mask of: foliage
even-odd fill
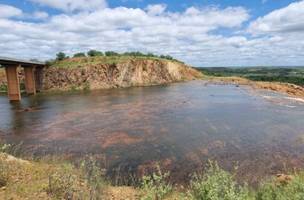
[[[8,90],[7,85],[3,85],[5,84],[1,85],[0,86],[0,92],[7,92],[7,88]]]
[[[8,164],[0,160],[0,188],[6,186],[9,180],[9,168]]]
[[[112,51],[106,51],[105,54],[107,56],[119,56],[120,54],[116,52]]]
[[[56,54],[56,60],[61,61],[67,58],[66,54],[62,52],[60,52]]]
[[[154,173],[150,176],[144,176],[142,182],[142,186],[143,194],[144,194],[141,199],[144,200],[152,200],[156,199],[158,200],[165,199],[163,198],[173,190],[171,189],[173,189],[171,184],[167,183],[166,179],[169,177],[169,173],[162,173],[162,172],[159,166],[157,168],[157,172]]]
[[[96,50],[90,50],[89,52],[88,50],[88,54],[87,52],[88,56],[93,57],[97,56],[101,56],[105,55],[101,52]]]
[[[86,57],[85,53],[81,52],[79,53],[77,53],[73,55],[74,58],[81,57]]]
[[[56,60],[51,59],[46,61],[46,66],[49,66],[47,67],[54,65],[56,61]]]
[[[91,188],[90,193],[90,199],[99,200],[103,195],[103,190],[106,184],[103,178],[103,175],[101,169],[98,165],[96,160],[92,157],[90,156],[83,160],[81,164],[81,168],[83,171],[85,175],[85,178],[88,182]]]
[[[75,190],[74,181],[75,183],[76,176],[65,172],[57,172],[49,176],[49,182],[46,191],[49,195],[57,199],[73,199],[73,195],[76,191]]]
[[[195,175],[194,178],[191,182],[191,186],[190,195],[191,199],[196,200],[247,200],[254,199],[250,194],[246,186],[242,187],[237,185],[237,183],[233,180],[233,176],[227,172],[219,168],[219,166],[215,163],[210,162],[210,166],[207,171],[204,175]]]
[[[281,68],[259,67],[255,67],[231,68],[219,67],[216,67],[212,68],[197,68],[201,71],[206,75],[222,77],[237,76],[246,78],[250,80],[257,81],[279,82],[283,82],[296,84],[299,85],[304,86],[304,69],[299,67],[289,68]]]
[[[280,183],[274,180],[269,181],[263,184],[258,191],[256,196],[256,200],[303,200],[304,198],[304,174],[302,173],[301,173],[294,176],[293,177],[289,182],[284,183]]]
[[[5,153],[15,156],[21,156],[23,153],[22,148],[23,142],[21,142],[17,144],[10,144],[0,143],[0,153],[3,152],[1,153]]]
[[[173,57],[169,55],[161,55],[160,58],[161,58],[169,60],[173,60]]]

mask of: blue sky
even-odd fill
[[[0,0],[0,56],[27,58],[38,58],[42,60],[51,59],[59,50],[71,55],[80,51],[87,51],[91,49],[97,49],[102,51],[111,50],[120,52],[129,51],[136,51],[151,52],[159,54],[169,54],[194,66],[243,66],[304,65],[304,0],[252,0],[248,1],[234,0],[190,0],[184,1],[152,0],[41,0]]]

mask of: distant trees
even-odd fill
[[[102,52],[95,50],[92,50],[88,51],[87,55],[91,57],[99,56],[103,56],[104,55],[103,52]]]
[[[119,56],[120,54],[116,52],[112,51],[106,51],[105,54],[107,56]]]
[[[172,56],[168,55],[161,55],[160,58],[171,60],[175,60],[174,59]]]
[[[78,53],[77,53],[73,55],[74,58],[81,57],[86,57],[86,54],[82,52]]]
[[[138,57],[157,58],[165,59],[169,60],[178,61],[171,56],[169,55],[158,55],[151,53],[143,53],[138,51],[121,53],[121,54],[114,51],[107,51],[103,53],[103,52],[96,50],[92,50],[94,49],[90,50],[87,53],[81,52],[76,53],[72,56],[75,58],[90,56],[89,57],[105,56],[109,57],[110,56],[127,56]],[[65,59],[69,58],[66,54],[62,52],[58,52],[56,55],[56,57],[55,61],[61,61]]]
[[[61,61],[67,58],[66,54],[62,52],[60,52],[56,54],[56,60]]]

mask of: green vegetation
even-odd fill
[[[250,80],[257,81],[279,82],[283,82],[295,84],[299,85],[304,86],[304,66],[303,68],[297,67],[299,68],[276,68],[264,67],[236,68],[232,68],[217,67],[213,68],[197,68],[201,71],[206,75],[222,77],[236,76],[246,78]]]
[[[0,85],[0,92],[7,92],[7,88],[8,90],[7,85],[3,84],[4,85]]]
[[[105,55],[101,52],[96,50],[91,50],[86,54],[91,57],[99,56],[103,56]]]
[[[142,180],[142,194],[143,192],[142,200],[149,200],[160,199],[164,199],[165,196],[172,192],[172,188],[173,189],[171,185],[167,180],[169,176],[169,173],[163,173],[158,165],[157,170],[157,172],[155,172],[150,176],[144,176]]]
[[[292,176],[285,175],[282,179],[277,178],[273,178],[261,184],[258,188],[254,189],[245,184],[241,184],[235,181],[235,175],[221,169],[216,163],[211,162],[205,171],[194,175],[189,185],[185,188],[171,185],[169,179],[171,174],[162,172],[159,166],[155,172],[142,178],[141,187],[122,187],[112,186],[107,182],[97,161],[91,156],[87,156],[79,163],[74,165],[61,159],[52,157],[42,158],[35,161],[26,161],[13,157],[8,154],[2,152],[10,152],[19,154],[20,149],[20,145],[15,146],[9,145],[0,145],[0,199],[90,199],[94,200],[105,199],[131,199],[154,200],[171,200],[175,199],[194,200],[291,200],[302,200],[304,196],[304,173],[297,173]],[[134,193],[130,196],[128,192],[131,188]],[[118,198],[114,198],[115,191],[119,194]]]
[[[169,60],[177,62],[181,62],[169,55],[156,55],[152,53],[147,53],[147,54],[139,52],[131,52],[119,53],[112,51],[105,51],[104,53],[100,51],[95,50],[91,50],[87,52],[87,56],[84,52],[75,53],[72,57],[78,59],[78,60],[73,59],[69,59],[69,56],[62,52],[60,52],[56,54],[56,58],[52,60],[49,60],[45,63],[49,66],[51,66],[55,65],[61,67],[76,67],[83,63],[92,63],[92,64],[100,62],[107,64],[109,64],[118,63],[126,60],[135,59],[154,59]]]
[[[66,54],[62,52],[60,52],[56,54],[56,59],[57,61],[61,61],[67,58]]]
[[[77,53],[72,56],[75,58],[82,57],[86,57],[85,53],[80,53],[82,52],[78,53]]]
[[[246,185],[242,186],[238,185],[234,180],[233,175],[219,168],[219,166],[215,163],[210,162],[210,165],[206,172],[202,175],[195,175],[191,183],[190,195],[190,199],[197,200],[203,199],[206,200],[223,200],[221,199],[230,200],[253,200],[254,196],[250,192]]]

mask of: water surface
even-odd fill
[[[174,180],[179,182],[189,179],[189,175],[198,170],[202,169],[209,159],[218,161],[221,166],[228,170],[233,170],[234,166],[239,166],[237,177],[253,183],[266,176],[304,167],[304,103],[279,94],[263,91],[256,92],[246,88],[237,87],[232,85],[210,85],[200,81],[174,84],[167,86],[161,86],[95,91],[88,93],[68,93],[40,95],[33,97],[24,97],[21,103],[10,104],[5,96],[0,96],[0,138],[9,143],[16,143],[23,142],[23,151],[35,155],[58,154],[68,154],[77,157],[87,154],[96,155],[111,178],[118,178],[126,182],[130,180],[130,176],[140,175],[155,168],[158,164],[163,168],[171,171]]]

